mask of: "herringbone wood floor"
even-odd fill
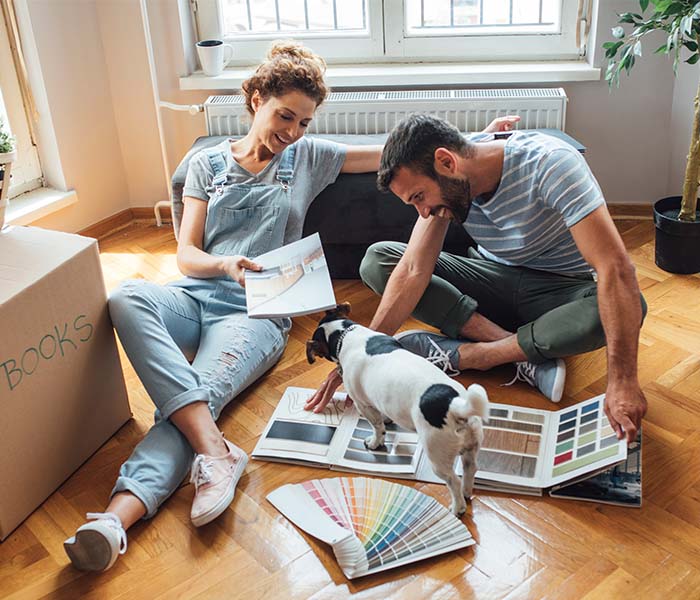
[[[478,493],[464,519],[478,543],[472,548],[352,582],[345,580],[329,549],[298,531],[267,503],[264,495],[281,484],[329,475],[326,471],[251,460],[231,508],[215,522],[197,531],[188,521],[192,486],[183,486],[151,522],[138,524],[129,532],[129,550],[105,575],[83,574],[69,567],[61,544],[82,522],[86,511],[101,510],[121,464],[152,422],[152,405],[127,361],[123,360],[134,418],[0,546],[0,596],[8,598],[346,598],[606,598],[700,598],[700,277],[670,276],[653,266],[653,225],[649,222],[618,222],[637,268],[638,279],[651,308],[640,341],[640,378],[650,404],[644,427],[644,506],[639,510],[561,500]],[[304,345],[315,325],[312,316],[296,319],[288,348],[278,366],[233,402],[221,417],[221,428],[230,438],[250,452],[286,385],[315,387],[331,367],[327,362],[306,363]],[[126,277],[143,277],[164,283],[176,276],[175,245],[170,228],[134,225],[100,242],[108,290]],[[603,392],[607,376],[604,350],[567,360],[569,372],[563,405]],[[475,380],[486,386],[493,401],[548,408],[547,402],[523,384],[509,389],[498,386],[511,377],[511,368],[504,367],[487,374],[469,373],[460,376],[464,384]],[[367,323],[378,302],[358,281],[338,281],[335,286],[338,299],[351,301],[355,320]],[[448,496],[445,486],[413,484],[446,504]]]

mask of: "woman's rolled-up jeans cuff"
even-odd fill
[[[183,392],[175,396],[162,405],[158,409],[163,419],[169,419],[174,412],[190,404],[197,402],[206,402],[211,410],[210,395],[210,390],[205,387],[199,387],[194,389]]]
[[[148,488],[137,481],[127,477],[120,476],[117,481],[110,495],[110,499],[117,493],[129,492],[138,498],[144,505],[146,509],[146,514],[141,518],[150,519],[155,515],[158,509],[158,504],[156,498]]]
[[[460,333],[462,328],[477,310],[477,302],[473,298],[466,296],[461,296],[451,309],[446,313],[441,325],[439,327],[442,333],[453,339],[457,339],[461,337]]]

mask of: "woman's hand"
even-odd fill
[[[237,255],[225,257],[224,264],[224,269],[227,275],[243,287],[245,287],[245,270],[258,271],[262,271],[263,267],[245,257]]]
[[[493,120],[483,131],[483,133],[494,133],[506,131],[511,131],[520,120],[520,116],[514,115],[507,115],[509,116],[499,117]]]

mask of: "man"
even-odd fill
[[[486,370],[503,363],[516,362],[516,378],[534,385],[555,403],[561,398],[566,370],[561,357],[587,352],[607,344],[608,370],[605,411],[619,439],[634,440],[647,406],[637,378],[637,351],[639,332],[646,308],[637,285],[634,268],[608,212],[599,187],[582,156],[565,142],[534,132],[516,132],[506,140],[467,141],[455,127],[436,117],[415,114],[398,125],[390,135],[382,153],[377,185],[415,207],[420,215],[407,245],[384,241],[369,247],[360,269],[364,282],[383,297],[369,327],[392,335],[410,314],[444,333],[406,332],[397,336],[404,347],[431,360],[452,374],[465,369]],[[480,246],[466,258],[440,252],[451,219],[463,225]],[[340,383],[340,376],[333,371],[306,407],[321,411]]]

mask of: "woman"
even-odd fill
[[[195,490],[191,514],[192,522],[199,527],[221,515],[233,500],[235,488],[248,460],[245,452],[223,437],[215,422],[224,406],[275,364],[284,350],[291,320],[248,319],[243,286],[245,269],[261,270],[250,258],[300,239],[306,210],[315,196],[342,172],[360,172],[377,170],[381,147],[346,148],[332,142],[301,138],[328,91],[323,79],[326,63],[319,57],[296,43],[278,42],[272,47],[266,60],[242,86],[253,124],[244,139],[227,142],[198,154],[191,161],[184,189],[184,208],[176,259],[185,279],[163,287],[142,280],[126,282],[110,296],[110,314],[128,357],[157,408],[155,423],[122,467],[105,513],[88,513],[88,522],[63,544],[70,559],[78,569],[100,571],[109,568],[126,549],[126,530],[140,518],[150,518],[179,485],[190,468]]]
[[[248,460],[245,452],[223,437],[215,422],[225,405],[273,366],[283,353],[291,323],[290,319],[248,319],[243,286],[245,270],[261,270],[250,258],[300,239],[306,211],[313,199],[342,172],[377,171],[382,146],[348,147],[302,136],[328,92],[323,80],[325,61],[293,41],[273,44],[267,58],[241,87],[253,121],[249,133],[239,141],[229,140],[195,155],[190,164],[184,190],[184,207],[177,252],[178,266],[186,278],[163,287],[143,280],[125,281],[110,297],[110,314],[126,353],[157,408],[154,425],[123,465],[105,513],[87,513],[88,521],[63,545],[73,565],[82,570],[101,571],[110,568],[127,547],[126,530],[139,519],[152,517],[163,502],[176,490],[188,471],[195,490],[190,518],[196,527],[206,524],[222,514],[233,500],[235,488]]]

